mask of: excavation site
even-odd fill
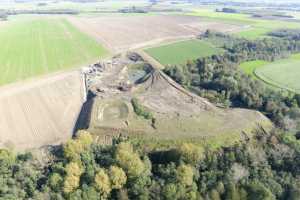
[[[154,140],[198,140],[211,139],[215,137],[222,138],[228,141],[250,136],[252,132],[259,128],[269,128],[272,126],[270,121],[265,116],[258,112],[244,109],[227,109],[219,108],[209,102],[205,99],[195,95],[179,85],[160,70],[153,61],[147,61],[148,57],[137,53],[127,53],[113,58],[112,60],[96,64],[88,68],[84,69],[88,94],[87,100],[82,107],[81,114],[76,124],[76,130],[85,129],[97,136],[98,140],[105,143],[110,143],[112,138],[121,136],[132,137]]]

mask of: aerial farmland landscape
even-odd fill
[[[1,0],[0,8],[0,200],[106,200],[300,200],[300,2],[295,0],[69,0]]]

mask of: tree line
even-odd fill
[[[79,200],[127,199],[180,200],[260,200],[286,199],[293,200],[299,199],[300,193],[300,142],[295,135],[278,132],[266,133],[262,131],[258,131],[255,138],[230,147],[225,147],[215,150],[208,149],[191,143],[182,143],[170,149],[158,150],[147,150],[129,140],[125,140],[121,138],[115,140],[113,145],[102,145],[95,142],[89,133],[81,131],[76,138],[69,141],[63,146],[53,150],[51,157],[47,163],[42,164],[29,153],[15,154],[8,150],[0,150],[0,199],[44,199],[62,200],[66,199]]]
[[[231,36],[220,33],[215,33],[208,31],[200,38],[215,41],[223,41],[222,46],[225,50],[224,54],[205,57],[190,61],[183,65],[179,65],[167,66],[163,71],[177,82],[201,96],[206,98],[211,101],[226,107],[240,107],[258,110],[262,112],[272,120],[277,126],[286,130],[299,130],[300,104],[300,95],[291,93],[273,90],[267,87],[260,81],[254,79],[239,69],[239,64],[246,61],[261,60],[272,61],[286,57],[293,53],[300,52],[300,37],[294,36],[300,33],[294,33],[297,31],[281,31],[269,33],[275,37],[256,40],[252,41],[240,38],[236,38]]]

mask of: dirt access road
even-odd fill
[[[36,148],[53,144],[58,144],[63,142],[72,137],[74,126],[83,102],[83,81],[79,70],[72,70],[74,71],[61,72],[29,80],[0,87],[0,147],[6,147],[21,150]]]

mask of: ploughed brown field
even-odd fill
[[[74,127],[84,99],[83,81],[79,70],[65,72],[38,78],[23,82],[0,87],[0,108],[1,112],[0,119],[0,148],[5,147],[21,150],[35,148],[63,142],[72,137]]]
[[[112,51],[115,52],[122,52],[130,49],[134,49],[157,44],[163,41],[169,41],[194,37],[207,30],[207,29],[224,32],[234,32],[239,31],[244,27],[237,25],[229,24],[218,22],[208,21],[199,17],[179,15],[164,15],[156,16],[146,15],[144,16],[120,16],[86,17],[70,17],[68,18],[70,22],[84,32],[94,37]]]

